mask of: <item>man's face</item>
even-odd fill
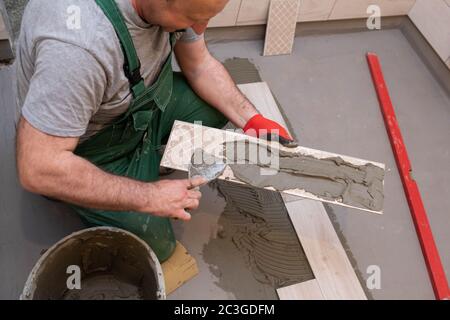
[[[223,10],[229,0],[168,0],[166,8],[158,18],[157,24],[161,25],[166,32],[173,32],[182,29],[191,28],[198,34],[202,34],[205,30],[208,24],[209,20],[215,16]]]

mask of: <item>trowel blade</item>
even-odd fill
[[[205,152],[201,149],[196,149],[192,155],[188,170],[189,175],[189,179],[196,177],[202,177],[208,181],[206,182],[211,182],[220,176],[224,171],[226,167],[224,160],[215,156]]]

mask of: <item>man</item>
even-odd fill
[[[203,179],[183,180],[158,180],[161,145],[165,143],[175,120],[202,121],[205,126],[222,127],[229,120],[244,131],[265,129],[279,134],[282,143],[289,143],[293,140],[282,127],[258,114],[255,108],[240,92],[222,65],[209,54],[202,35],[210,19],[225,7],[227,0],[31,0],[26,8],[17,49],[18,104],[22,107],[17,139],[17,164],[20,181],[24,189],[69,203],[89,226],[104,225],[119,227],[137,234],[151,246],[161,261],[170,257],[176,245],[169,218],[189,220],[191,216],[185,211],[198,208],[201,193],[194,188],[204,183]],[[172,73],[171,61],[172,48],[183,73]]]

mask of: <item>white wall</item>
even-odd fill
[[[448,67],[450,68],[450,0],[417,0],[415,5],[409,13],[410,18],[425,37],[444,62],[446,62]]]

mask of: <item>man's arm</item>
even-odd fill
[[[179,41],[175,48],[176,56],[182,70],[188,81],[196,93],[208,103],[216,108],[238,127],[243,129],[246,134],[256,136],[270,140],[275,140],[288,147],[297,147],[296,143],[289,134],[286,129],[276,122],[266,118],[258,113],[256,109],[252,104],[240,91],[223,65],[210,54],[202,37],[196,41],[188,42]]]
[[[203,38],[196,41],[190,42],[178,41],[175,47],[175,53],[180,66],[189,83],[196,93],[204,100],[216,108],[230,120],[235,125],[242,129],[252,117],[259,114],[252,104],[240,91],[223,65],[210,54],[206,46]]]
[[[17,166],[20,181],[24,188],[32,192],[62,200],[80,206],[105,210],[122,211],[133,211],[187,220],[191,217],[184,209],[194,209],[198,207],[201,193],[190,189],[203,183],[202,179],[190,180],[164,180],[153,183],[146,183],[123,177],[113,175],[103,171],[89,162],[73,153],[78,143],[79,138],[65,138],[48,135],[34,128],[22,117],[19,123],[17,137]]]

